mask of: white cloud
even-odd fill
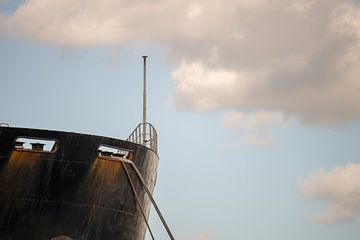
[[[175,105],[181,109],[203,111],[227,110],[245,112],[263,110],[271,112],[275,111],[295,117],[306,123],[330,126],[360,121],[360,82],[358,78],[360,71],[360,58],[358,53],[360,49],[360,6],[349,0],[230,0],[225,2],[210,0],[176,0],[172,1],[158,0],[151,1],[139,0],[81,0],[77,1],[67,0],[58,1],[36,0],[27,0],[9,16],[1,16],[0,24],[6,34],[67,47],[91,47],[99,45],[144,45],[154,43],[163,48],[171,60],[177,64],[173,73],[175,91],[174,98]]]
[[[201,63],[210,72],[220,67],[223,71],[231,72],[234,79],[231,84],[225,84],[216,90],[216,94],[210,94],[205,102],[217,103],[213,110],[222,109],[227,109],[244,112],[261,110],[276,111],[299,118],[303,122],[318,125],[324,125],[329,126],[343,124],[360,120],[360,83],[358,78],[360,71],[360,58],[358,54],[360,47],[360,41],[354,40],[354,34],[360,30],[356,15],[360,8],[356,5],[347,4],[345,10],[342,1],[330,1],[326,3],[321,1],[291,1],[284,4],[283,8],[275,8],[267,6],[247,12],[250,15],[234,17],[243,23],[238,25],[236,31],[222,34],[223,43],[217,45],[216,57],[218,64],[214,63],[211,51],[205,52]],[[189,109],[198,110],[210,110],[206,108],[200,109],[205,99],[196,84],[189,84],[187,89],[176,88],[175,101],[178,107],[182,107],[182,99],[186,98],[186,105]],[[204,76],[199,82],[207,84],[215,79]],[[189,83],[187,78],[175,78],[176,86],[181,82]],[[348,27],[346,31],[340,27],[336,28],[339,22]],[[351,13],[351,17],[345,17],[351,10],[357,13]],[[183,65],[174,71],[185,69]],[[356,19],[350,23],[347,19]],[[199,81],[195,76],[192,81]],[[219,77],[219,83],[223,80]]]
[[[300,0],[302,1],[297,1],[293,2],[293,4],[290,9],[300,13],[305,13],[310,10],[314,6],[315,2],[316,1],[310,0]]]
[[[203,9],[199,4],[195,3],[189,8],[189,9],[187,13],[187,17],[191,19],[200,17],[203,12]]]
[[[349,163],[346,167],[338,166],[328,172],[321,170],[314,173],[312,175],[309,179],[303,182],[301,190],[304,196],[310,199],[315,199],[327,202],[328,207],[326,212],[318,216],[318,220],[323,223],[330,223],[353,220],[360,217],[360,163]]]
[[[207,66],[200,62],[196,62],[188,63],[184,61],[172,74],[172,78],[174,79],[176,92],[174,100],[176,105],[182,108],[194,108],[203,111],[216,110],[222,108],[225,104],[230,104],[234,95],[239,95],[247,89],[249,83],[244,80],[242,85],[240,79],[249,80],[252,76],[244,71],[242,73],[230,71],[223,69],[214,69]]]
[[[340,5],[337,9],[336,8],[333,14],[334,19],[332,23],[332,27],[337,31],[350,35],[360,39],[360,9],[359,7],[355,8],[350,4],[342,4],[344,5]]]
[[[249,145],[266,148],[273,146],[272,131],[272,127],[282,127],[286,125],[286,120],[282,114],[277,112],[269,112],[260,111],[253,113],[245,114],[241,112],[231,112],[225,115],[222,126],[232,131],[239,132],[242,137],[241,145]]]

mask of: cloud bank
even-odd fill
[[[151,1],[137,0],[65,0],[59,1],[27,0],[9,15],[0,17],[0,24],[3,34],[66,47],[94,47],[100,45],[138,45],[157,44],[176,65],[172,75],[174,83],[174,104],[180,109],[199,111],[211,111],[224,110],[242,112],[267,111],[294,117],[305,123],[326,126],[340,125],[360,121],[360,54],[360,5],[347,0],[228,0],[225,5],[222,1],[208,0],[176,0],[172,1],[158,0]]]
[[[314,173],[312,175],[309,179],[303,182],[301,190],[305,197],[310,199],[321,200],[327,202],[327,210],[316,219],[323,223],[331,223],[354,220],[360,217],[360,163],[349,163],[346,167],[338,166],[328,172],[321,170]]]

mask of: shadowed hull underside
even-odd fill
[[[144,240],[146,226],[124,170],[121,162],[114,158],[99,156],[98,151],[100,145],[112,146],[130,151],[135,154],[131,159],[137,167],[143,177],[148,188],[152,191],[155,184],[156,173],[158,158],[155,152],[141,145],[116,139],[75,133],[29,129],[0,127],[0,239],[97,239]],[[50,152],[20,150],[13,146],[18,137],[56,140],[56,151]],[[142,206],[147,216],[149,212],[149,200],[143,188],[134,171],[126,164]]]

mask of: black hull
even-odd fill
[[[97,153],[98,147],[103,144],[131,150],[136,154],[132,160],[142,175],[148,188],[152,191],[155,184],[158,159],[157,154],[152,150],[142,145],[116,139],[75,133],[17,128],[0,127],[0,239],[22,240],[31,239],[92,239],[143,240],[145,236],[146,225],[129,183],[121,162],[99,157]],[[57,140],[57,152],[51,153],[24,151],[14,149],[14,140],[19,137],[30,137]],[[131,167],[127,165],[142,207],[148,217],[150,204],[143,187]]]

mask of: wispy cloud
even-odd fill
[[[282,114],[277,112],[271,112],[257,111],[259,112],[245,114],[241,112],[231,112],[227,114],[224,118],[223,123],[223,127],[232,131],[240,134],[242,139],[241,142],[242,145],[250,145],[258,147],[267,148],[273,146],[272,131],[272,127],[286,126],[286,120]]]
[[[198,234],[194,237],[193,236],[193,240],[208,240],[212,239],[207,231],[203,231],[205,232],[202,232]]]
[[[360,217],[360,163],[350,163],[346,166],[338,166],[327,172],[323,169],[312,174],[310,178],[303,182],[301,190],[305,197],[310,199],[321,200],[327,202],[327,211],[317,217],[317,220],[322,223],[332,223],[353,220]]]
[[[173,79],[175,83],[174,102],[178,108],[199,111],[210,111],[225,110],[245,112],[261,110],[280,112],[285,115],[294,116],[305,123],[330,126],[349,123],[360,120],[360,85],[358,79],[360,72],[360,21],[360,6],[349,0],[242,0],[229,0],[224,5],[221,1],[207,0],[176,0],[172,1],[156,0],[152,1],[136,0],[81,0],[77,1],[67,0],[59,1],[29,0],[20,5],[11,15],[0,17],[0,24],[5,34],[67,47],[92,47],[100,45],[145,45],[154,43],[163,48],[170,58],[177,64],[173,72]]]

